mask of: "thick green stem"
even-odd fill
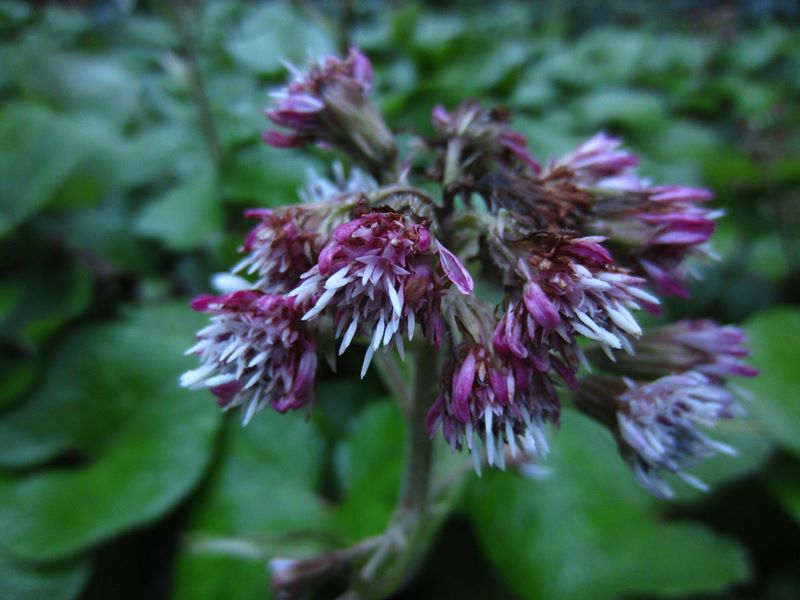
[[[458,137],[454,137],[448,142],[445,160],[445,168],[443,180],[443,186],[446,188],[455,182],[460,178],[462,143]]]
[[[429,344],[421,344],[417,352],[414,374],[414,391],[412,401],[408,409],[408,428],[406,452],[407,459],[405,475],[398,508],[419,517],[426,514],[432,461],[433,444],[427,433],[425,426],[425,418],[428,410],[434,401],[437,390],[434,374],[437,373],[437,351]]]

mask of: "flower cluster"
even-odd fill
[[[489,109],[473,101],[466,101],[450,113],[441,104],[435,107],[432,114],[432,122],[440,137],[438,143],[446,147],[445,160],[451,164],[445,164],[445,170],[454,168],[454,163],[462,169],[466,162],[473,172],[480,164],[485,169],[489,169],[493,161],[498,160],[507,165],[518,163],[528,168],[534,173],[541,172],[541,166],[536,158],[528,151],[525,137],[509,128],[509,113],[502,109]],[[444,179],[448,180],[448,173],[444,173]]]
[[[672,497],[673,491],[661,475],[661,471],[673,472],[695,488],[707,489],[702,482],[684,471],[699,461],[720,452],[734,454],[733,449],[709,437],[697,427],[712,428],[721,419],[731,418],[738,413],[732,392],[698,372],[690,371],[685,373],[665,376],[654,381],[638,384],[628,380],[589,376],[582,381],[576,399],[579,408],[603,424],[614,434],[622,455],[630,465],[638,481],[654,494],[663,497]]]
[[[508,446],[512,459],[518,457],[518,443],[526,454],[546,455],[548,450],[544,429],[545,423],[558,423],[559,409],[557,395],[546,369],[530,368],[533,363],[515,359],[492,329],[495,322],[487,305],[473,298],[455,298],[447,306],[454,352],[443,368],[441,392],[427,413],[426,425],[429,435],[441,428],[446,441],[454,451],[466,447],[471,454],[476,472],[481,473],[482,453],[478,441],[483,443],[488,464],[506,468],[505,446]]]
[[[635,155],[621,149],[621,141],[602,132],[590,139],[573,151],[563,156],[550,161],[543,175],[544,180],[565,180],[582,187],[624,187],[637,185],[639,180],[633,173],[633,169],[640,162]]]
[[[640,309],[659,314],[658,293],[686,296],[692,257],[714,256],[707,245],[720,212],[706,207],[710,191],[677,185],[653,185],[636,171],[640,160],[611,135],[599,133],[569,153],[542,163],[533,156],[524,137],[510,127],[510,113],[469,100],[451,110],[436,105],[431,116],[434,133],[407,144],[414,154],[399,159],[395,139],[371,99],[372,68],[366,57],[352,49],[346,58],[328,57],[294,73],[291,83],[277,92],[266,116],[282,130],[268,130],[264,141],[276,147],[316,146],[341,151],[367,171],[335,162],[332,180],[314,175],[295,206],[246,212],[259,221],[239,248],[245,255],[229,274],[217,278],[228,294],[198,297],[193,307],[210,314],[211,324],[200,332],[194,348],[202,366],[183,375],[183,386],[210,388],[224,407],[242,406],[245,422],[267,404],[281,413],[310,405],[320,350],[337,341],[339,355],[355,344],[365,349],[361,372],[363,378],[376,352],[420,353],[425,345],[439,349],[438,358],[416,370],[439,394],[411,400],[425,403],[427,434],[441,433],[453,451],[468,450],[478,473],[485,464],[502,468],[548,452],[547,427],[558,427],[564,397],[609,429],[638,480],[656,495],[672,494],[662,472],[674,472],[696,487],[703,484],[684,471],[702,458],[731,450],[703,431],[741,412],[726,381],[733,376],[753,376],[741,330],[707,321],[686,321],[643,331],[634,314]],[[389,359],[381,365],[394,390],[404,373],[391,373]],[[431,186],[415,187],[415,181],[438,182],[439,198]]]
[[[661,476],[661,471],[674,472],[685,481],[704,490],[706,485],[683,470],[718,452],[733,454],[733,449],[709,437],[697,427],[712,428],[722,419],[730,419],[742,413],[734,393],[725,383],[732,376],[755,376],[757,371],[742,361],[747,354],[744,334],[739,328],[717,325],[709,320],[681,322],[648,332],[635,345],[635,353],[603,367],[622,375],[617,378],[593,375],[582,379],[576,395],[576,402],[579,409],[593,417],[610,429],[616,438],[622,454],[630,464],[638,480],[656,495],[668,497],[674,493]]]
[[[249,232],[240,250],[248,254],[233,269],[233,273],[242,272],[259,277],[254,285],[266,291],[284,292],[289,290],[300,275],[311,266],[317,234],[312,230],[304,228],[302,221],[310,216],[309,211],[295,210],[286,210],[278,212],[268,209],[253,209],[245,212],[245,216],[262,219],[260,223]]]
[[[195,389],[203,387],[208,388],[216,395],[221,406],[228,408],[243,406],[245,424],[258,411],[268,404],[279,412],[298,409],[308,404],[312,396],[317,363],[315,345],[309,331],[304,328],[300,318],[301,314],[293,298],[249,290],[235,292],[222,296],[199,296],[193,303],[193,309],[211,314],[212,323],[198,333],[199,341],[186,353],[197,353],[203,366],[182,375],[181,384]]]
[[[587,141],[574,151],[550,163],[542,176],[542,181],[553,188],[577,188],[591,194],[592,201],[574,207],[583,213],[582,226],[589,233],[607,237],[620,264],[630,268],[636,274],[645,277],[655,290],[661,293],[686,297],[689,293],[686,284],[690,272],[685,263],[689,256],[713,257],[707,243],[722,212],[700,206],[713,198],[709,190],[677,185],[651,185],[634,170],[639,161],[634,155],[622,149],[620,140],[602,133]]]
[[[435,346],[439,347],[442,326],[439,305],[445,286],[442,278],[431,263],[432,256],[437,253],[444,273],[464,294],[472,293],[472,280],[468,272],[446,248],[433,240],[428,229],[407,216],[392,212],[371,212],[337,227],[333,234],[333,238],[320,253],[318,264],[301,276],[303,282],[290,293],[300,302],[313,301],[313,305],[304,315],[303,320],[314,320],[332,303],[337,307],[334,316],[337,338],[341,337],[340,354],[346,350],[360,326],[371,332],[361,372],[363,377],[376,350],[394,343],[403,356],[403,334],[407,333],[409,340],[413,339],[415,324],[420,322],[426,335]]]

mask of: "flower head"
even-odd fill
[[[716,226],[716,220],[722,213],[697,205],[710,199],[712,194],[705,189],[680,186],[656,186],[646,187],[639,191],[620,194],[612,193],[600,194],[585,225],[593,232],[608,237],[618,250],[617,255],[623,263],[649,280],[657,290],[663,293],[685,297],[689,294],[684,284],[688,275],[684,262],[688,256],[709,256],[708,241]]]
[[[296,71],[293,80],[285,87],[274,93],[275,104],[266,111],[268,118],[277,125],[289,129],[290,133],[268,130],[263,138],[268,144],[278,147],[295,147],[315,143],[337,146],[356,157],[374,172],[378,172],[393,160],[396,152],[393,139],[376,108],[369,99],[372,83],[372,69],[369,60],[357,50],[351,49],[346,59],[328,56],[320,63],[312,64],[307,72]]]
[[[244,271],[249,275],[256,274],[258,278],[254,287],[271,292],[286,292],[295,286],[301,274],[311,267],[316,252],[314,248],[318,235],[308,223],[311,217],[311,212],[295,207],[281,210],[257,209],[246,211],[245,216],[258,218],[262,221],[250,231],[240,249],[248,255],[233,268],[234,273]]]
[[[243,406],[245,425],[259,411],[269,404],[279,412],[298,409],[308,404],[312,397],[317,361],[314,343],[301,321],[301,312],[294,297],[270,295],[252,289],[220,296],[200,296],[191,304],[195,310],[210,313],[212,323],[197,334],[198,341],[187,353],[196,353],[202,363],[200,367],[182,374],[181,384],[192,389],[209,388],[218,398],[224,408]]]
[[[601,244],[604,238],[596,237],[577,238],[544,234],[529,238],[522,243],[517,255],[515,274],[521,285],[521,300],[527,312],[525,324],[529,338],[546,346],[551,338],[570,340],[577,334],[598,342],[604,350],[623,348],[630,351],[628,336],[638,336],[642,331],[629,311],[644,306],[655,306],[659,301],[642,289],[643,280],[616,267],[610,254]]]
[[[346,350],[360,327],[369,332],[370,339],[362,369],[362,377],[366,372],[374,352],[393,343],[403,353],[403,333],[413,338],[416,323],[421,322],[426,336],[437,346],[441,337],[440,299],[444,291],[445,281],[431,260],[437,254],[444,276],[457,286],[462,293],[472,293],[472,278],[457,258],[432,237],[427,227],[400,213],[375,211],[367,213],[338,227],[334,232],[331,240],[320,253],[318,263],[302,276],[303,282],[290,293],[301,303],[313,298],[313,305],[303,316],[304,321],[314,319],[330,306],[335,306],[336,338],[341,337],[340,354]]]
[[[615,436],[621,453],[630,465],[638,481],[651,492],[662,497],[670,497],[674,493],[661,476],[662,470],[674,473],[688,483],[701,489],[706,489],[705,484],[683,470],[719,452],[734,454],[733,449],[708,437],[700,428],[713,428],[720,420],[734,417],[739,411],[732,393],[720,383],[698,372],[690,371],[682,374],[664,376],[652,382],[637,384],[632,381],[591,376],[583,380],[576,398],[578,407],[608,427]]]
[[[542,170],[539,161],[528,151],[525,137],[509,128],[509,113],[502,109],[489,109],[473,101],[466,101],[449,113],[441,104],[435,107],[432,114],[432,121],[439,134],[447,140],[456,139],[461,143],[461,157],[467,157],[472,164],[471,170],[475,169],[474,163],[498,158],[507,165],[518,163],[529,168],[536,175]]]
[[[631,174],[631,169],[640,163],[636,156],[620,148],[622,144],[621,140],[601,132],[584,143],[572,152],[551,161],[542,175],[542,179],[552,179],[567,178],[580,185],[589,186],[600,184],[605,180],[613,180],[618,184]]]
[[[547,444],[544,432],[544,423],[552,418],[547,409],[552,400],[546,396],[548,392],[553,392],[552,385],[540,385],[546,376],[536,372],[537,379],[524,381],[521,387],[517,386],[518,376],[510,366],[503,363],[490,347],[478,345],[466,345],[462,348],[460,360],[453,360],[444,367],[441,392],[426,416],[426,427],[431,437],[440,426],[445,439],[454,451],[466,446],[471,454],[475,470],[480,474],[482,461],[478,441],[482,440],[488,465],[505,468],[505,447],[507,443],[513,458],[518,454],[518,443],[526,453],[547,454]]]
[[[716,381],[723,381],[732,376],[754,377],[759,371],[744,361],[750,351],[745,347],[746,336],[743,330],[734,326],[722,326],[711,320],[686,320],[647,330],[634,344],[634,354],[619,356],[616,361],[601,363],[604,369],[616,373],[642,379],[652,379],[672,373],[691,371],[699,372]]]

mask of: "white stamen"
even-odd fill
[[[324,286],[326,290],[333,290],[338,289],[346,285],[354,278],[347,276],[350,267],[349,265],[340,269],[335,273],[329,277]]]
[[[494,437],[492,429],[493,413],[491,409],[487,408],[484,413],[486,436],[485,435],[487,452],[488,464],[493,467],[495,456],[495,450]]]
[[[216,370],[216,365],[211,364],[205,365],[193,370],[188,371],[182,374],[180,378],[180,384],[184,387],[190,387],[195,385],[199,382],[203,380]]]
[[[481,477],[482,473],[481,472],[481,462],[478,449],[473,447],[470,452],[474,468],[478,477]]]
[[[242,426],[248,425],[255,413],[258,404],[257,399],[257,395],[254,395],[253,399],[249,403],[247,408],[243,416]]]
[[[498,437],[497,444],[498,442],[497,464],[498,468],[504,471],[506,466],[505,457],[505,448],[503,444],[500,431],[498,433]]]
[[[334,289],[329,289],[324,292],[313,308],[303,315],[302,320],[306,321],[312,319],[322,312],[333,298],[337,291]]]
[[[513,458],[516,458],[518,450],[516,443],[516,437],[513,431],[513,427],[510,419],[507,419],[505,423],[506,440],[508,444]]]
[[[352,341],[357,329],[357,319],[358,318],[354,317],[345,333],[340,346],[339,351],[339,355],[342,355],[347,348],[348,348]]]
[[[391,284],[388,279],[384,282],[395,313],[399,318],[402,313],[402,301],[394,287]]]
[[[384,318],[382,313],[377,326],[373,334],[372,344],[373,350],[377,350],[381,343],[385,328],[385,323]]]
[[[401,359],[403,362],[405,359],[405,353],[404,344],[403,340],[402,335],[396,335],[394,338],[397,349]]]
[[[223,294],[239,291],[251,288],[252,284],[245,279],[231,273],[223,272],[212,275],[211,280],[211,284],[214,289]]]
[[[644,291],[639,288],[632,287],[628,289],[628,290],[631,295],[635,297],[645,301],[656,305],[660,305],[659,299]]]
[[[236,375],[232,373],[227,374],[221,374],[211,378],[207,379],[204,383],[207,387],[214,387],[226,384],[236,380]]]
[[[373,356],[375,350],[371,344],[367,348],[361,370],[360,378],[363,379],[367,371]]]
[[[267,351],[263,351],[257,355],[247,364],[248,368],[253,367],[265,361],[269,353]]]
[[[690,474],[683,472],[678,472],[678,476],[684,481],[691,486],[701,491],[705,492],[709,492],[710,488],[707,484],[698,478]]]

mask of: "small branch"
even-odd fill
[[[277,592],[278,599],[293,599],[301,596],[309,591],[319,583],[349,567],[351,562],[372,552],[381,546],[384,541],[384,535],[366,539],[351,547],[328,552],[304,559],[276,558],[270,561],[269,566],[272,573],[271,587]]]
[[[184,10],[189,11],[181,2],[169,2],[159,1],[158,4],[168,16],[179,36],[182,50],[189,70],[189,77],[190,93],[199,112],[201,127],[207,148],[216,169],[219,170],[224,155],[206,91],[204,79],[199,64],[193,35],[189,24],[193,20],[180,12]]]
[[[338,27],[339,45],[340,52],[343,54],[347,53],[352,44],[351,33],[356,21],[355,4],[354,0],[340,0],[340,10]]]
[[[445,159],[445,167],[443,179],[443,188],[447,189],[460,178],[460,167],[462,148],[462,144],[461,139],[457,137],[453,137],[448,142]]]

